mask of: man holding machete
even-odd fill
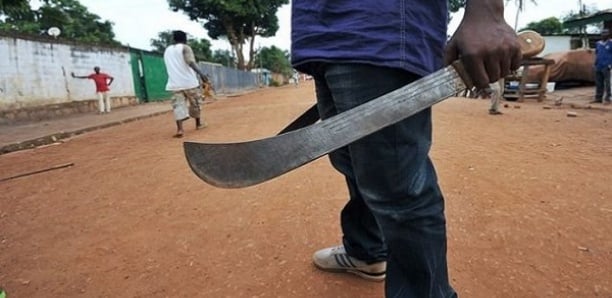
[[[442,67],[459,58],[477,88],[484,89],[520,66],[521,55],[515,32],[504,20],[504,0],[468,0],[463,21],[451,40],[446,42],[448,14],[446,0],[367,0],[359,1],[337,0],[293,0],[292,5],[292,62],[295,68],[314,77],[316,89],[318,110],[322,120],[341,113],[405,85]],[[345,176],[350,199],[341,212],[342,244],[317,251],[313,257],[314,264],[322,270],[353,273],[370,280],[386,280],[386,297],[456,297],[448,279],[446,252],[446,234],[443,196],[439,188],[434,167],[428,155],[432,139],[431,109],[427,109],[404,120],[371,134],[329,154],[332,165]]]

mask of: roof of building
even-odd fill
[[[602,10],[589,15],[577,18],[572,19],[564,22],[564,26],[569,27],[578,27],[601,22],[612,21],[612,9],[605,9],[607,10]]]

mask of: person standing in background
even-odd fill
[[[100,67],[96,66],[94,68],[94,73],[86,76],[76,76],[73,71],[70,75],[74,78],[85,79],[92,79],[94,82],[96,87],[96,91],[98,98],[98,105],[100,114],[106,113],[110,113],[111,109],[111,104],[110,99],[108,93],[111,89],[109,87],[115,79],[113,77],[105,73],[100,72]]]
[[[182,31],[178,30],[173,32],[173,36],[174,44],[167,47],[164,53],[164,61],[168,75],[168,79],[165,90],[173,92],[172,100],[172,104],[177,130],[174,136],[178,138],[182,137],[184,133],[183,122],[191,117],[195,119],[196,129],[200,129],[206,127],[206,122],[201,120],[201,114],[202,94],[200,86],[209,82],[208,78],[201,71],[197,65],[193,51],[187,44],[187,34]]]
[[[603,103],[608,106],[611,102],[611,90],[610,81],[611,77],[610,72],[612,68],[612,41],[610,38],[610,31],[607,29],[603,29],[601,33],[602,39],[596,43],[595,54],[595,61],[594,65],[595,71],[595,79],[596,87],[595,100],[591,103]]]
[[[491,105],[489,110],[489,114],[494,115],[500,115],[504,114],[499,110],[499,104],[503,97],[505,86],[505,79],[501,78],[498,82],[490,84],[490,89],[491,93],[487,95],[491,100]]]

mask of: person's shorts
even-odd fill
[[[201,114],[201,109],[200,105],[201,99],[201,92],[199,88],[186,89],[188,90],[176,91],[174,92],[172,98],[172,105],[174,116],[176,121],[180,121],[188,119],[189,117],[196,118],[200,118]]]

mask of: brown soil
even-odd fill
[[[314,102],[313,86],[311,82],[296,86],[269,89],[205,105],[209,128],[193,131],[193,122],[188,122],[185,139],[175,139],[171,113],[78,136],[64,143],[0,156],[0,178],[65,163],[75,163],[71,167],[0,182],[0,284],[10,297],[383,297],[383,283],[366,282],[356,277],[317,271],[309,262],[313,251],[339,242],[338,212],[348,197],[342,179],[323,158],[269,182],[249,188],[231,190],[215,188],[200,181],[188,168],[181,147],[183,140],[236,141],[272,136]],[[567,108],[542,109],[543,102],[510,103],[501,116],[487,115],[488,102],[454,97],[434,107],[435,139],[432,154],[447,201],[450,275],[454,286],[461,297],[612,297],[612,114],[595,110],[580,110],[577,117],[567,117]]]

